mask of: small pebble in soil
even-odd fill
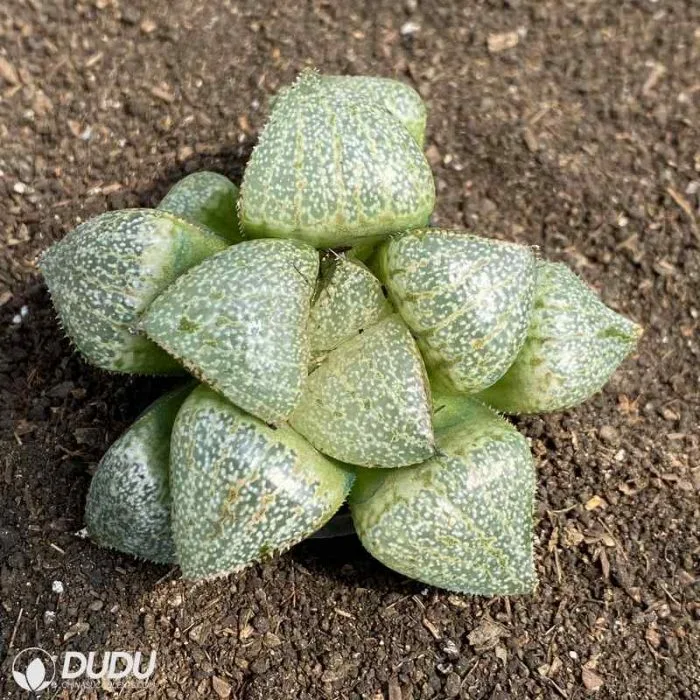
[[[64,593],[65,587],[64,589],[64,584],[59,580],[54,580],[52,584],[52,592],[58,595],[62,595]]]
[[[43,621],[46,626],[51,626],[55,623],[56,619],[56,612],[48,610],[43,613]]]
[[[217,676],[212,676],[212,686],[214,691],[218,697],[223,698],[229,698],[232,690],[231,685],[221,678]]]
[[[444,687],[445,697],[450,698],[456,697],[460,694],[461,684],[461,679],[457,673],[451,673],[447,676]]]
[[[21,308],[19,313],[14,315],[12,319],[13,324],[17,325],[21,324],[24,319],[28,316],[29,312],[28,306],[24,305]]]
[[[253,673],[258,675],[262,675],[266,674],[269,668],[269,661],[264,657],[259,657],[253,661],[250,665],[250,669]]]
[[[447,657],[451,659],[457,659],[459,656],[459,650],[454,641],[450,640],[446,640],[443,650]]]
[[[420,26],[416,23],[411,21],[407,21],[401,26],[400,31],[401,36],[408,37],[412,36],[420,31]]]
[[[598,432],[600,439],[607,443],[611,444],[615,444],[618,440],[618,434],[615,428],[608,425],[604,425],[599,428]]]

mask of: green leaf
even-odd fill
[[[419,465],[395,470],[360,470],[349,500],[356,530],[365,548],[376,558],[390,568],[406,576],[447,590],[480,595],[513,595],[531,592],[536,581],[531,540],[535,470],[526,440],[513,427],[494,412],[476,401],[464,397],[436,398],[435,427],[439,454]]]
[[[242,240],[238,223],[237,205],[239,190],[228,178],[215,172],[201,171],[188,175],[175,184],[160,203],[158,209],[195,223],[209,228],[230,243],[237,243]]]
[[[173,508],[173,527],[178,559],[185,579],[198,579],[222,575],[239,570],[271,554],[285,550],[312,534],[329,520],[345,500],[353,480],[350,470],[321,455],[301,437],[288,427],[273,429],[240,410],[204,386],[195,390],[184,404],[177,418],[172,436],[171,481]]]
[[[180,371],[177,363],[136,329],[140,316],[150,303],[180,275],[209,256],[225,248],[227,243],[209,230],[160,211],[143,209],[108,212],[83,223],[44,253],[39,264],[65,331],[87,361],[104,369],[121,372],[148,373],[171,373]]]
[[[633,349],[642,333],[641,327],[607,307],[592,290],[564,265],[542,261],[538,263],[534,310],[526,341],[515,361],[504,377],[481,395],[487,403],[506,413],[535,413],[562,410],[579,404],[600,390],[618,366]]]
[[[269,423],[278,424],[287,418],[299,400],[308,369],[309,354],[307,328],[310,301],[318,272],[318,253],[312,248],[296,241],[258,240],[231,246],[181,277],[152,304],[143,318],[143,325],[148,336],[184,364],[190,372],[238,406]]]
[[[341,256],[329,258],[323,261],[309,317],[309,339],[312,358],[319,358],[391,313],[391,307],[383,292],[381,282],[361,263]]]
[[[426,224],[434,206],[435,192],[432,172],[420,148],[408,132],[387,109],[370,101],[360,102],[343,90],[328,89],[318,74],[306,72],[289,88],[281,93],[245,170],[239,203],[240,221],[245,238],[270,237],[295,238],[320,248],[344,246],[384,239],[389,233]]]
[[[321,77],[324,88],[337,90],[342,92],[355,101],[361,104],[371,102],[387,110],[406,128],[421,149],[424,143],[427,114],[426,107],[418,93],[405,83],[396,80],[380,77],[362,76],[325,75]]]
[[[494,383],[506,372],[524,343],[531,313],[535,280],[535,258],[530,249],[519,245],[480,237],[463,232],[437,229],[424,229],[409,232],[386,242],[378,253],[379,275],[385,282],[390,298],[416,338],[435,386],[443,391],[472,394]]]
[[[160,563],[170,563],[176,560],[171,529],[169,474],[170,437],[176,414],[192,388],[190,384],[165,395],[152,404],[122,436],[116,440],[103,457],[91,482],[87,497],[85,519],[89,535],[99,545],[112,548],[140,558]]]
[[[394,314],[377,323],[329,353],[324,362],[309,375],[299,405],[290,418],[290,424],[320,451],[344,462],[371,467],[397,467],[422,461],[434,453],[434,447],[430,411],[430,396],[422,360],[412,337],[398,316]]]

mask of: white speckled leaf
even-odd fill
[[[329,520],[346,498],[353,480],[350,470],[324,457],[287,426],[274,430],[237,408],[206,387],[198,387],[180,409],[173,431],[171,454],[171,477],[173,530],[178,558],[184,577],[190,579],[208,578],[236,571],[273,553],[285,550],[309,536]]]
[[[381,77],[363,76],[322,76],[323,84],[341,90],[346,91],[348,95],[359,102],[371,101],[383,107],[401,122],[421,148],[424,144],[427,115],[427,110],[419,94],[407,84],[396,80]]]
[[[171,510],[169,480],[170,437],[175,418],[180,407],[192,388],[191,384],[167,394],[152,404],[122,436],[115,441],[103,457],[91,482],[86,501],[85,521],[89,535],[97,544],[124,552],[140,558],[160,563],[169,563],[176,560],[171,528]]]
[[[382,563],[406,576],[444,589],[478,595],[513,595],[531,592],[536,581],[532,549],[532,522],[535,470],[526,440],[513,427],[494,412],[476,401],[464,397],[436,398],[435,431],[440,454],[419,465],[391,471],[361,470],[349,500],[356,531],[366,549]]]
[[[346,341],[391,313],[391,307],[383,292],[381,282],[361,263],[342,256],[329,258],[323,261],[309,317],[309,339],[312,358],[318,358]]]
[[[425,229],[410,232],[387,241],[379,252],[378,261],[379,272],[397,309],[417,339],[432,379],[445,391],[469,394],[477,392],[494,383],[506,372],[524,343],[531,313],[535,280],[535,257],[527,247],[480,237],[462,232],[436,229]]]
[[[285,420],[297,404],[308,369],[309,357],[307,327],[310,301],[318,272],[318,253],[312,248],[296,241],[259,240],[240,243],[208,259],[175,282],[168,290],[156,299],[142,319],[147,335],[180,361],[196,376],[245,410],[269,423],[278,424]]]
[[[230,243],[236,243],[242,241],[238,223],[237,205],[239,190],[229,179],[218,173],[206,171],[199,171],[191,174],[178,181],[170,190],[158,206],[159,210],[166,211],[181,218],[207,227]]]
[[[533,315],[526,342],[512,366],[501,380],[481,394],[483,400],[500,410],[509,413],[535,413],[561,410],[577,405],[599,391],[622,361],[634,348],[643,330],[638,325],[607,307],[591,289],[563,264],[538,262]]]
[[[435,453],[430,412],[430,395],[420,354],[410,333],[398,316],[394,314],[377,323],[329,353],[325,361],[309,375],[300,402],[289,423],[320,451],[344,462],[371,467],[397,467],[420,462]]]
[[[370,101],[358,102],[343,90],[327,89],[318,74],[304,73],[293,86],[278,96],[274,109],[245,170],[239,202],[239,217],[244,236],[251,238],[268,237],[295,238],[320,248],[353,245],[362,241],[380,240],[392,232],[426,224],[434,206],[435,194],[432,172],[420,148],[400,122],[385,109]]]
[[[83,223],[44,253],[39,264],[66,333],[87,360],[101,368],[114,371],[141,373],[170,373],[179,371],[179,365],[145,336],[136,332],[139,317],[157,295],[186,270],[226,247],[226,242],[209,230],[160,211],[143,209],[108,212]]]
[[[424,141],[427,116],[427,110],[419,94],[407,84],[396,80],[381,77],[365,76],[321,75],[320,78],[325,89],[330,90],[338,90],[351,99],[361,104],[371,102],[389,111],[407,129],[418,145],[422,148]],[[273,108],[279,98],[278,94],[273,103]]]

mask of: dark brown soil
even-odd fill
[[[149,688],[57,689],[56,697],[216,698],[213,676],[231,687],[231,697],[249,699],[573,698],[686,699],[700,697],[698,574],[700,458],[699,320],[700,308],[700,4],[695,0],[524,0],[301,3],[164,0],[10,0],[0,8],[0,652],[1,697],[21,697],[6,674],[18,649],[38,645],[50,651],[157,649],[156,679]],[[371,560],[354,538],[303,544],[285,556],[229,579],[195,587],[181,583],[176,572],[105,551],[74,535],[82,528],[83,501],[92,470],[107,446],[164,386],[164,382],[108,376],[84,365],[63,339],[33,261],[37,253],[85,218],[108,209],[154,204],[182,173],[208,166],[237,179],[265,117],[267,96],[310,63],[325,71],[399,76],[415,84],[430,106],[428,151],[439,186],[438,222],[540,246],[545,256],[570,263],[610,304],[646,326],[639,352],[625,363],[602,394],[572,412],[519,421],[538,459],[536,550],[540,584],[535,596],[504,600],[453,596],[404,579]],[[63,582],[64,594],[52,593],[53,581]]]

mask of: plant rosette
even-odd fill
[[[570,409],[597,393],[637,343],[642,329],[610,308],[566,266],[541,260],[532,248],[463,231],[426,227],[436,198],[431,172],[422,153],[427,112],[415,90],[393,80],[364,77],[324,76],[311,71],[274,97],[270,118],[244,172],[241,190],[219,173],[193,173],[175,185],[157,208],[108,212],[82,224],[44,254],[39,262],[64,330],[84,359],[106,370],[136,373],[189,373],[199,380],[158,399],[104,455],[91,485],[86,504],[87,530],[96,543],[148,560],[179,564],[186,579],[201,580],[236,572],[313,536],[347,532],[349,518],[367,551],[390,568],[422,582],[450,590],[483,595],[513,595],[531,592],[536,582],[532,540],[535,469],[526,439],[499,413],[533,413]],[[331,520],[347,500],[351,514]]]

